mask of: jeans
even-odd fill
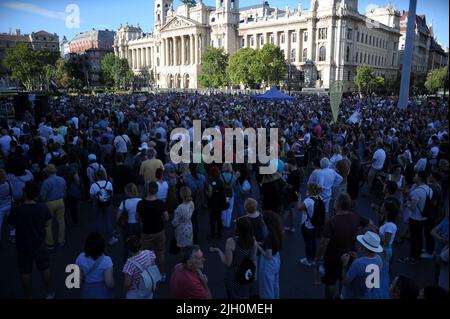
[[[424,229],[425,221],[418,221],[411,218],[409,220],[410,231],[411,235],[410,256],[412,258],[418,259],[420,257],[422,249],[423,243],[423,233]]]
[[[112,210],[111,206],[105,207],[98,207],[97,205],[96,214],[96,231],[101,233],[102,228],[106,226],[106,234],[105,234],[107,239],[111,238],[112,234]]]
[[[278,253],[271,258],[273,259],[270,260],[260,255],[259,261],[258,274],[259,294],[262,299],[279,299],[280,297],[279,281],[280,263],[280,254]]]
[[[304,239],[305,247],[305,252],[306,258],[310,261],[314,260],[316,252],[316,242],[315,229],[308,229],[303,223],[302,228],[302,234]]]
[[[59,200],[51,201],[47,202],[46,204],[50,211],[52,216],[52,218],[47,222],[45,230],[46,230],[46,237],[45,241],[48,246],[53,246],[54,244],[53,231],[52,226],[53,218],[57,218],[56,219],[58,226],[58,243],[64,243],[65,239],[65,208],[63,199],[57,199]]]

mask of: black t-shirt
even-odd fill
[[[329,260],[339,260],[342,254],[355,250],[356,237],[357,237],[359,228],[367,225],[369,221],[366,219],[354,213],[349,213],[342,215],[336,215],[326,222],[322,236],[330,239],[324,259]]]
[[[295,192],[299,192],[300,189],[301,177],[300,171],[297,169],[289,173],[287,180],[287,183],[293,187],[289,189],[288,200],[291,202],[297,202],[298,198],[298,197]]]
[[[263,244],[263,248],[264,250],[269,249],[273,250],[272,251],[272,255],[274,256],[278,253],[279,249],[277,246],[276,248],[269,234],[264,240]]]
[[[152,201],[146,200],[142,200],[138,202],[136,210],[140,215],[142,224],[142,232],[145,234],[155,234],[160,232],[164,230],[163,213],[167,211],[166,205],[162,201],[157,199]]]
[[[156,146],[153,148],[157,151],[157,155],[156,158],[160,160],[164,163],[165,163],[165,143],[161,141],[158,140],[154,143],[156,143]]]
[[[124,194],[124,189],[127,184],[135,182],[134,181],[134,175],[131,167],[130,167],[126,165],[119,165],[115,167],[114,167],[112,172],[113,184],[113,188],[116,194]]]
[[[8,218],[8,223],[16,228],[16,247],[18,251],[27,253],[35,251],[43,245],[45,238],[45,227],[47,222],[51,217],[50,211],[46,205],[41,203],[34,204],[26,204],[13,208]]]

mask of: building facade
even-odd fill
[[[358,66],[365,64],[371,65],[377,74],[393,79],[397,77],[398,67],[398,45],[400,34],[400,16],[398,10],[391,6],[377,9],[364,15],[358,13],[358,0],[312,0],[310,9],[296,8],[272,8],[266,1],[262,4],[243,8],[239,8],[239,0],[216,0],[216,6],[208,6],[199,0],[195,6],[183,5],[174,10],[170,0],[155,0],[155,24],[153,33],[144,33],[139,26],[120,26],[116,33],[114,44],[115,55],[127,59],[131,68],[136,75],[149,74],[159,88],[197,88],[201,67],[201,55],[208,46],[223,48],[226,53],[231,54],[243,47],[260,48],[267,43],[273,43],[283,50],[286,62],[294,72],[291,81],[302,87],[329,88],[336,80],[343,84],[345,90],[355,89],[353,81]]]
[[[98,30],[94,29],[87,32],[82,32],[78,34],[69,42],[64,44],[68,49],[68,58],[77,64],[79,69],[83,73],[83,77],[87,85],[99,85],[101,81],[100,77],[101,67],[101,61],[105,56],[107,54],[113,52],[114,37],[114,31],[106,30]]]

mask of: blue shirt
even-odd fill
[[[50,175],[43,183],[41,187],[41,199],[44,201],[52,201],[60,199],[63,199],[65,196],[66,184],[64,179],[63,178],[56,175]]]
[[[382,260],[380,256],[376,254],[375,258],[362,257],[355,259],[348,270],[346,275],[351,281],[349,285],[343,287],[342,291],[342,295],[344,299],[370,299],[375,288],[367,288],[366,283],[367,276],[371,274],[371,272],[366,272],[366,267],[371,264],[378,265],[379,269],[379,277],[381,282]]]

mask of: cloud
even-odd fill
[[[2,6],[11,9],[15,10],[22,11],[50,18],[61,20],[65,20],[66,18],[66,13],[64,12],[60,12],[46,9],[33,4],[29,3],[15,1],[11,1],[9,2],[5,2],[0,4]]]

